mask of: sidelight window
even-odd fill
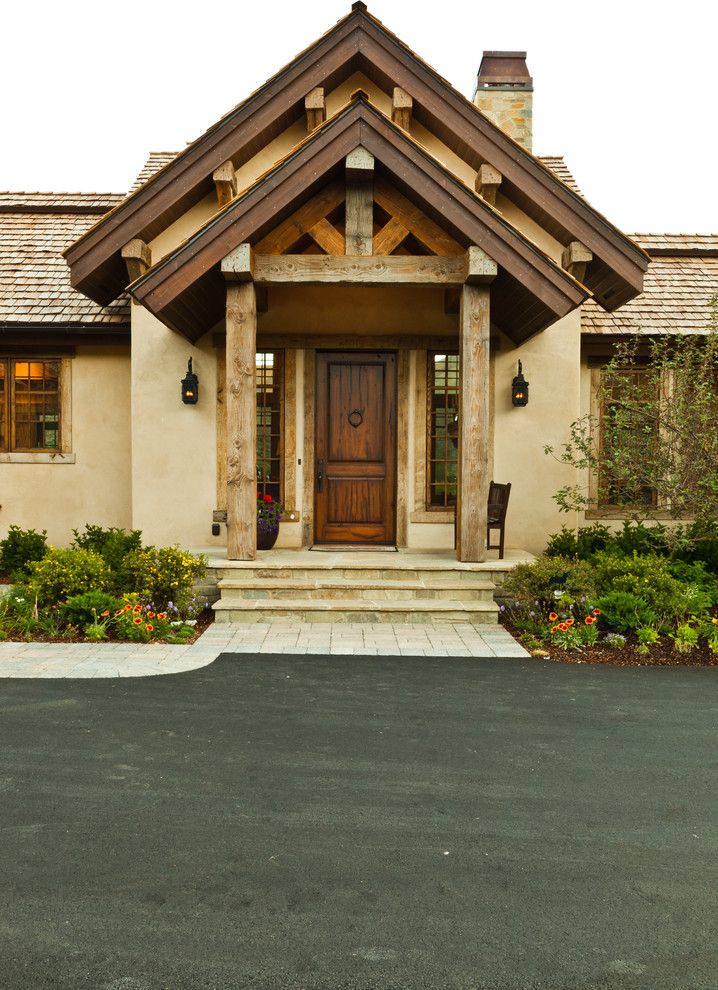
[[[283,351],[257,352],[256,359],[256,415],[257,445],[257,490],[260,495],[270,494],[276,501],[282,499],[283,456]]]
[[[439,353],[429,352],[427,363],[427,506],[439,509],[455,506],[457,500],[459,391],[460,387],[459,358],[458,353]]]

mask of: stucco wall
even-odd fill
[[[543,452],[547,444],[558,448],[567,437],[570,423],[578,417],[580,408],[580,316],[574,312],[516,349],[505,339],[495,358],[495,395],[494,481],[513,483],[506,529],[508,546],[539,552],[544,548],[549,534],[558,530],[562,524],[575,526],[576,517],[559,513],[552,496],[564,484],[573,483],[574,472]],[[520,358],[523,365],[523,373],[529,384],[529,404],[525,407],[514,407],[511,402],[511,385]]]
[[[102,347],[96,345],[78,347],[76,355],[71,361],[72,463],[44,463],[38,464],[0,463],[0,531],[4,537],[11,523],[26,528],[47,529],[49,542],[56,545],[67,545],[72,538],[72,528],[83,528],[86,523],[125,527],[131,524],[130,365],[129,347]]]

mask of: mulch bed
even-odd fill
[[[602,645],[586,647],[581,650],[565,650],[551,644],[546,645],[540,652],[527,645],[522,634],[507,622],[502,623],[520,643],[536,657],[560,663],[583,664],[599,664],[617,666],[679,666],[683,667],[718,666],[718,655],[711,652],[704,643],[689,653],[680,653],[673,649],[671,639],[666,637],[660,642],[650,647],[647,654],[636,653],[637,640],[636,636],[628,636],[624,647],[618,649]]]

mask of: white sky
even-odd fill
[[[563,154],[587,198],[624,231],[718,232],[716,92],[718,4],[697,0],[604,0],[558,4],[539,0],[443,0],[440,4],[403,0],[369,0],[369,10],[470,98],[483,49],[526,49],[534,84],[534,149],[537,154]],[[3,6],[0,76],[0,189],[122,191],[128,188],[150,150],[179,150],[350,10],[350,0],[235,2],[168,0],[51,0],[8,0]]]

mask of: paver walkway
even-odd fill
[[[0,677],[67,677],[80,678],[144,676],[174,673],[200,668],[212,662],[222,653],[243,653],[465,657],[527,657],[527,653],[502,626],[445,623],[440,625],[337,623],[304,624],[276,622],[269,624],[214,623],[189,647],[152,644],[32,643],[0,642]]]

